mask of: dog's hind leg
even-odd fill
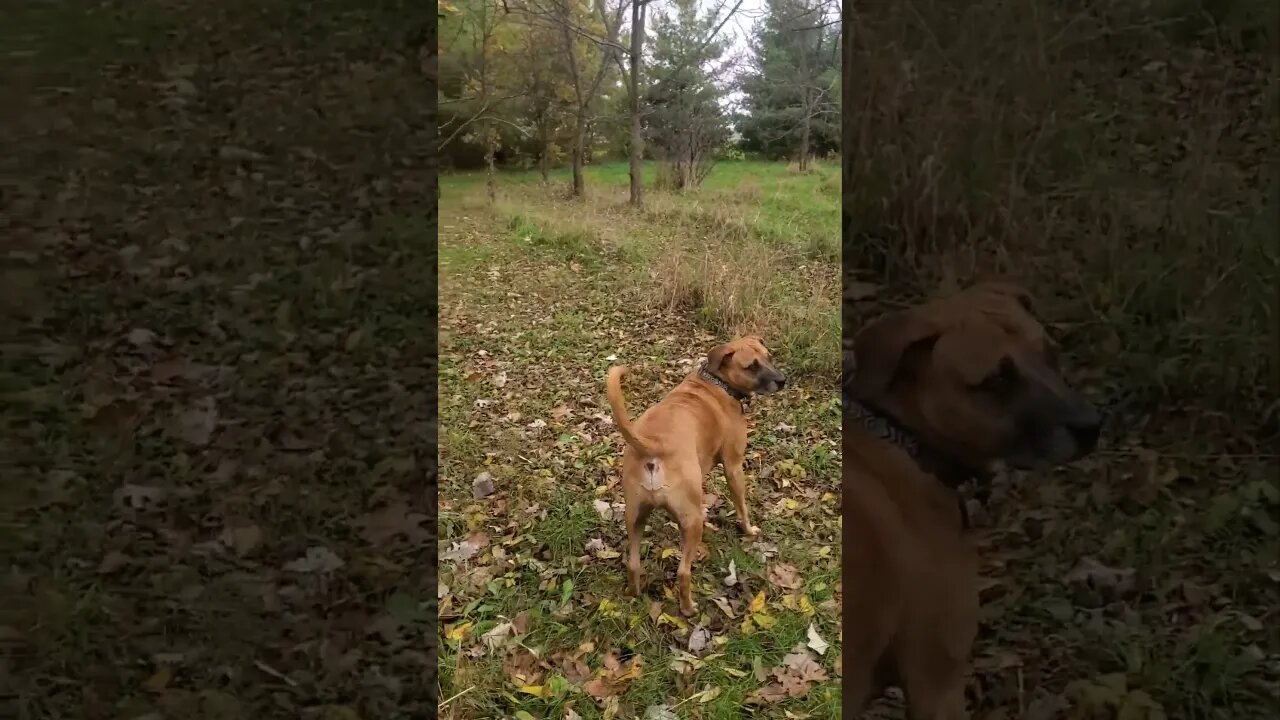
[[[628,537],[628,554],[626,562],[629,578],[628,589],[632,595],[639,596],[641,592],[643,574],[643,570],[640,558],[640,541],[646,521],[652,509],[651,505],[638,498],[627,498],[626,505],[626,526]]]
[[[696,614],[696,607],[692,599],[691,581],[692,577],[691,566],[702,537],[704,522],[700,500],[677,517],[682,537],[680,562],[677,573],[677,579],[681,612],[687,617]]]

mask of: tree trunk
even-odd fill
[[[645,3],[640,0],[632,0],[631,73],[630,81],[631,101],[630,181],[630,203],[637,208],[642,205],[642,139],[640,109],[640,81],[644,35]]]
[[[799,163],[799,168],[801,172],[807,171],[810,152],[810,128],[811,124],[810,113],[806,107],[805,117],[802,124],[800,148]]]
[[[549,123],[544,119],[541,125],[540,141],[541,147],[541,153],[539,161],[539,167],[542,181],[545,185],[549,180],[550,135],[549,128]]]
[[[572,156],[572,197],[583,197],[585,187],[583,175],[586,133],[586,119],[579,115],[575,124],[575,135]]]
[[[492,204],[496,201],[496,178],[495,167],[496,133],[492,127],[487,127],[485,131],[486,153],[485,151],[486,174],[486,192],[489,203]]]

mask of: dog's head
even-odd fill
[[[1004,283],[986,283],[920,306],[883,316],[865,327],[854,340],[856,368],[852,386],[854,397],[893,415],[928,444],[975,468],[986,468],[1001,460],[1018,468],[1041,468],[1067,462],[1092,452],[1099,437],[1101,418],[1094,406],[1066,385],[1058,367],[1056,347],[1033,314],[1031,297],[1021,288]]]
[[[769,394],[785,387],[786,379],[773,365],[770,353],[758,336],[746,336],[713,348],[707,355],[707,369],[736,389],[744,393]]]

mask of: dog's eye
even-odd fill
[[[986,377],[978,386],[978,390],[1000,397],[1007,396],[1016,386],[1019,375],[1017,366],[1006,356],[1000,362],[996,370]]]

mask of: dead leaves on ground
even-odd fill
[[[782,663],[769,671],[769,677],[774,679],[749,695],[747,700],[748,704],[773,704],[792,698],[799,698],[807,694],[812,686],[830,679],[825,670],[804,645],[800,645],[784,657]]]

